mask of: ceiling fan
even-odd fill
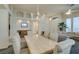
[[[68,15],[72,14],[71,13],[79,11],[78,9],[74,9],[75,5],[76,4],[71,4],[69,8],[65,14]]]

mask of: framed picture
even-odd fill
[[[21,28],[27,28],[28,27],[28,23],[24,22],[21,23]]]

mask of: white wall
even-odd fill
[[[34,32],[32,33],[37,33],[38,29],[37,21],[34,20],[33,22],[28,24],[28,28],[21,28],[21,23],[18,22],[18,20],[20,20],[24,22],[25,22],[29,21],[25,19],[25,20],[14,18],[16,17],[11,17],[10,22],[11,27],[10,25],[11,29],[10,33],[12,37],[13,33],[16,33],[17,30],[24,30],[22,29],[32,30]],[[39,22],[40,26],[39,24],[40,28],[39,27],[40,31],[49,31],[49,27],[48,29],[49,25],[49,20],[44,16],[43,15],[40,19],[40,24]],[[32,24],[32,25],[31,26],[31,24]]]
[[[0,49],[5,48],[9,46],[9,42],[8,29],[8,12],[5,10],[0,10]]]
[[[50,32],[50,28],[51,28],[51,31],[54,27],[57,28],[55,26],[51,28],[51,25],[53,26],[52,24],[50,25],[50,21],[49,21],[49,18],[46,15],[44,15],[40,17],[40,20],[39,20],[39,32],[43,31]],[[17,30],[20,30],[24,28],[21,28],[21,24],[20,23],[17,23],[17,21],[22,19],[17,19],[13,17],[11,18],[10,23],[11,24],[11,32],[10,33],[11,33],[11,36],[13,32],[16,32]],[[28,28],[25,28],[29,30],[33,30],[34,33],[36,33],[38,29],[38,25],[37,25],[37,22],[33,21],[31,24],[29,24]],[[60,17],[58,18],[59,20],[57,22],[60,22],[61,21],[61,15],[53,15],[53,17],[56,17],[57,16],[57,17]],[[55,25],[59,25],[57,23],[54,23]],[[23,21],[27,22],[27,20],[22,20]],[[32,26],[31,25],[32,24]],[[34,27],[32,28],[32,27]]]
[[[10,21],[10,25],[11,29],[10,31],[11,37],[15,32],[16,34],[17,30],[30,30],[31,28],[31,26],[28,22],[28,27],[26,28],[21,28],[21,22],[22,22],[26,22],[27,24],[27,20],[26,19],[24,20],[15,18],[16,17],[11,17]],[[20,23],[19,20],[21,21]]]

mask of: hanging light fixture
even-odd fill
[[[33,21],[33,13],[31,13],[31,18]]]
[[[69,15],[71,14],[71,9],[70,9],[64,14]]]
[[[39,10],[39,5],[37,5],[37,14],[36,19],[38,20],[40,15]]]
[[[68,10],[68,11],[64,14],[69,15],[72,13],[72,8],[74,5],[75,4],[71,4],[69,9]]]

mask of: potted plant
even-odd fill
[[[65,31],[67,27],[68,26],[64,23],[66,22],[61,22],[61,24],[60,22],[58,26],[60,30],[61,31]]]

